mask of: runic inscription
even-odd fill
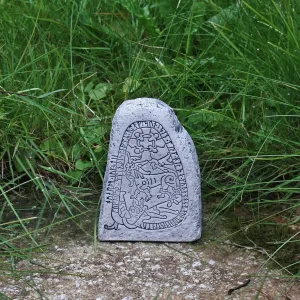
[[[153,121],[137,121],[130,124],[124,132],[117,156],[111,156],[110,167],[105,197],[105,201],[112,204],[111,213],[111,223],[104,226],[106,230],[116,230],[120,225],[130,229],[140,228],[146,230],[157,230],[174,227],[181,223],[184,219],[188,210],[189,200],[186,179],[181,161],[169,135],[160,123]]]

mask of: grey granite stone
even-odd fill
[[[147,98],[138,99],[125,101],[118,109],[113,120],[108,159],[104,182],[99,223],[99,239],[103,241],[150,241],[173,242],[185,242],[197,240],[201,237],[202,222],[201,207],[200,172],[197,154],[192,140],[188,133],[180,124],[173,110],[166,104],[160,100]]]

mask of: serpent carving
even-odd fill
[[[169,135],[160,123],[152,121],[136,121],[126,128],[116,157],[112,157],[111,168],[109,178],[109,194],[106,198],[107,202],[112,203],[111,214],[112,222],[111,226],[107,224],[103,227],[108,230],[116,230],[120,225],[131,229],[158,230],[176,226],[182,222],[188,210],[188,194],[186,180],[182,164],[172,141]]]

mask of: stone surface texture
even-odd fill
[[[265,270],[263,266],[266,257],[254,251],[247,250],[224,244],[213,243],[198,245],[186,243],[127,243],[121,242],[111,243],[103,242],[95,249],[92,239],[86,240],[81,236],[76,240],[68,239],[64,234],[64,240],[47,251],[44,255],[32,260],[32,263],[21,261],[16,264],[16,270],[20,271],[19,275],[14,280],[2,278],[0,282],[0,291],[14,299],[35,300],[39,299],[60,300],[159,300],[205,300],[212,299],[225,300],[244,299],[279,300],[284,299],[299,300],[300,284],[277,271]],[[240,285],[251,278],[250,284],[228,295],[229,290]],[[66,226],[60,231],[65,232]]]
[[[173,110],[166,104],[160,100],[147,98],[138,99],[125,101],[118,109],[113,120],[108,159],[104,182],[99,223],[99,239],[105,241],[154,241],[185,242],[197,240],[201,235],[201,203],[200,174],[198,158],[192,139],[179,122]]]

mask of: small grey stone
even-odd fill
[[[118,109],[113,120],[108,158],[104,182],[99,223],[99,239],[105,241],[142,241],[185,242],[197,240],[201,237],[201,208],[200,173],[197,154],[192,139],[179,122],[173,110],[161,100],[145,98],[125,101]]]

